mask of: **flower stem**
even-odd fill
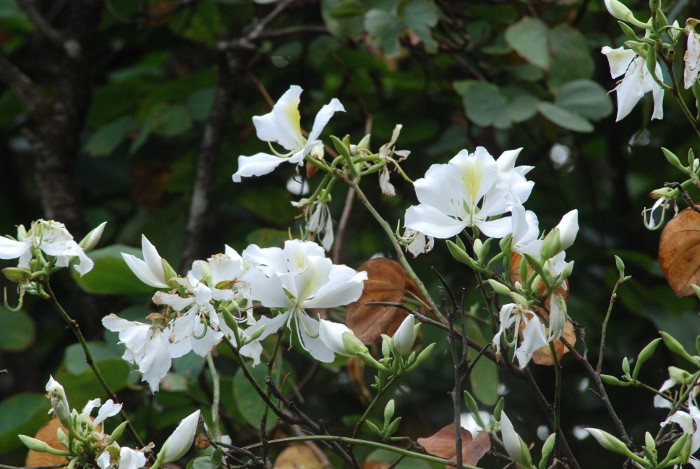
[[[215,366],[213,358],[211,353],[207,353],[206,359],[212,378],[212,382],[213,394],[211,406],[212,416],[212,423],[213,435],[217,440],[221,438],[221,431],[219,427],[219,416],[220,394],[220,378]]]
[[[365,411],[356,424],[352,434],[352,438],[356,437],[359,431],[380,399],[396,380],[396,376],[391,376],[377,393],[373,399],[370,403]]]

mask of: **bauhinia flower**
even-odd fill
[[[312,213],[307,225],[309,232],[315,234],[326,251],[330,251],[332,245],[334,240],[334,234],[331,214],[327,204],[322,202],[316,202]]]
[[[134,450],[128,447],[120,447],[114,443],[108,447],[107,447],[97,459],[97,465],[102,469],[139,469],[146,466],[147,459],[143,451]],[[114,452],[116,457],[111,456]],[[113,447],[115,451],[110,451]]]
[[[399,241],[405,248],[409,252],[415,257],[419,255],[430,251],[434,246],[434,238],[430,236],[427,236],[422,233],[416,231],[409,228],[406,228],[403,234],[399,239]]]
[[[367,348],[346,325],[322,319],[319,319],[319,336],[328,349],[337,354],[346,355],[355,355],[368,352]]]
[[[515,357],[518,361],[520,368],[524,368],[529,362],[534,352],[542,347],[547,346],[548,342],[545,325],[540,320],[537,315],[520,304],[514,303],[510,303],[502,306],[499,314],[500,324],[499,331],[494,335],[492,343],[497,352],[500,352],[501,344],[501,339],[508,330],[512,328],[513,332],[513,340],[508,342],[516,348],[515,353]],[[522,341],[519,337],[522,332]]]
[[[367,276],[366,272],[358,272],[344,265],[335,265],[325,257],[323,248],[315,243],[307,241],[292,240],[285,242],[284,248],[260,248],[254,245],[247,247],[242,256],[251,266],[244,278],[250,285],[252,298],[266,307],[278,310],[280,314],[271,318],[261,317],[251,329],[255,330],[264,327],[260,340],[274,333],[284,325],[295,331],[302,346],[316,359],[323,362],[330,362],[334,360],[334,350],[330,349],[320,337],[319,320],[307,315],[306,308],[330,308],[348,304],[358,299],[362,293],[363,283]]]
[[[549,259],[554,257],[561,253],[573,245],[579,229],[578,218],[578,210],[574,209],[563,216],[559,224],[547,234],[540,247],[540,255],[543,260]]]
[[[120,343],[125,344],[126,350],[122,357],[125,360],[136,364],[143,376],[142,380],[148,382],[150,388],[153,393],[158,390],[160,381],[164,378],[171,366],[171,355],[169,351],[171,344],[169,340],[172,331],[156,324],[152,325],[122,319],[112,313],[102,319],[103,326],[109,330],[119,333]]]
[[[154,468],[176,461],[185,455],[192,445],[199,423],[200,411],[199,409],[182,420],[173,432],[167,439],[163,445],[157,456]]]
[[[70,419],[70,415],[71,413],[65,391],[62,385],[51,376],[46,385],[46,390],[50,399],[52,407],[49,411],[49,413],[54,412],[62,423],[67,426]]]
[[[654,79],[647,68],[644,57],[639,56],[635,51],[621,47],[616,49],[606,46],[601,49],[601,53],[607,56],[612,78],[624,77],[615,88],[618,106],[616,121],[619,121],[628,115],[640,99],[648,92],[652,92],[654,104],[652,119],[663,119],[663,104],[664,90]],[[655,74],[659,81],[663,81],[661,67],[657,62],[655,69]]]
[[[167,262],[161,258],[155,246],[142,234],[142,243],[143,261],[130,254],[122,253],[122,257],[128,266],[132,271],[143,283],[156,288],[169,288],[167,283],[170,277],[174,276],[174,272]]]
[[[12,259],[19,258],[18,268],[29,269],[31,260],[34,255],[33,250],[39,249],[49,256],[56,257],[56,266],[67,267],[72,259],[79,258],[75,268],[82,276],[93,268],[94,263],[75,240],[62,223],[51,220],[48,221],[41,219],[33,221],[28,232],[23,225],[19,225],[17,239],[12,239],[8,237],[0,237],[0,259]]]
[[[689,27],[688,34],[686,51],[684,57],[684,88],[689,89],[698,80],[698,76],[700,73],[700,35],[694,29]]]
[[[395,145],[396,141],[398,138],[403,125],[396,125],[389,142],[383,145],[379,150],[378,157],[384,164],[380,172],[379,179],[380,188],[383,194],[390,196],[395,196],[395,189],[390,180],[390,173],[389,164],[392,163],[398,167],[399,162],[406,159],[410,155],[410,151],[406,150],[396,150]],[[399,158],[394,158],[395,155]]]
[[[302,88],[293,84],[282,96],[274,106],[271,112],[262,116],[252,117],[258,138],[263,141],[269,142],[272,154],[260,152],[252,156],[239,156],[238,163],[238,170],[232,177],[234,182],[240,182],[242,177],[260,176],[272,172],[277,166],[286,161],[293,164],[301,165],[305,157],[312,152],[322,150],[322,143],[318,138],[323,129],[335,112],[346,111],[340,101],[334,98],[327,104],[323,106],[316,116],[312,129],[307,139],[302,135],[300,123],[300,114],[298,108]],[[273,142],[283,147],[288,152],[283,154],[278,152],[271,146]]]
[[[501,216],[522,201],[516,200],[510,187],[504,187],[502,178],[512,176],[503,174],[494,158],[482,147],[478,147],[472,155],[463,149],[446,164],[434,164],[428,170],[424,178],[418,179],[414,184],[419,205],[410,207],[406,212],[405,227],[438,238],[450,238],[468,227],[477,228],[488,237],[500,238],[508,234],[511,228],[510,216]],[[521,186],[517,188],[521,198],[526,198]],[[506,173],[510,170],[509,164],[502,165]]]
[[[405,356],[409,354],[415,343],[417,337],[416,324],[413,314],[409,314],[402,322],[397,329],[393,336],[393,342],[395,351],[400,355]]]

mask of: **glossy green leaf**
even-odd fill
[[[553,123],[565,129],[580,132],[591,132],[593,128],[592,124],[584,118],[567,110],[548,102],[540,102],[538,105],[539,112],[546,118]]]
[[[233,387],[233,391],[234,397],[238,410],[248,424],[255,428],[259,428],[266,405],[253,386],[246,378],[242,370],[239,369],[234,376]],[[265,378],[267,375],[267,368],[263,365],[251,368],[250,371],[255,380],[262,389],[266,389]],[[267,423],[268,427],[273,425],[277,419],[273,411],[269,411],[267,417]]]
[[[76,271],[72,273],[74,280],[86,291],[93,294],[130,295],[148,295],[154,292],[153,288],[142,283],[133,273],[126,264],[121,256],[122,252],[134,255],[140,259],[142,256],[141,250],[123,245],[113,245],[108,247],[92,251],[88,255],[95,263],[93,270],[81,277]]]
[[[24,446],[16,435],[20,434],[34,435],[43,424],[50,419],[48,413],[50,404],[47,398],[41,393],[20,393],[0,402],[0,454],[4,454],[19,448]]]
[[[67,371],[75,375],[79,375],[90,368],[86,360],[84,351],[80,343],[75,343],[67,347],[64,356],[64,365]],[[97,364],[108,359],[121,358],[106,342],[90,341],[88,344],[92,357]]]
[[[612,101],[604,88],[599,84],[590,80],[577,80],[568,83],[560,88],[556,94],[555,102],[557,106],[590,119],[594,120],[598,120],[608,116],[613,110]]]
[[[34,343],[36,330],[34,321],[28,313],[22,310],[17,312],[13,312],[1,306],[0,307],[0,323],[2,326],[0,329],[0,351],[7,351],[16,352],[25,350]]]
[[[505,38],[508,45],[527,61],[545,70],[549,69],[550,63],[548,44],[548,29],[546,24],[537,18],[525,17],[505,30]]]

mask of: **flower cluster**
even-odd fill
[[[534,184],[525,177],[532,167],[514,165],[521,149],[507,151],[495,160],[484,147],[478,147],[474,153],[462,150],[446,164],[431,165],[424,177],[415,182],[416,195],[420,204],[409,208],[404,216],[407,229],[429,236],[443,239],[460,235],[466,228],[471,230],[470,236],[476,238],[475,253],[480,257],[478,246],[483,246],[478,234],[482,233],[489,238],[509,238],[505,245],[506,250],[515,253],[521,260],[524,255],[538,272],[544,290],[552,291],[558,287],[566,289],[565,279],[573,266],[565,262],[565,250],[573,244],[578,231],[578,211],[574,210],[566,214],[558,225],[544,237],[540,238],[539,223],[535,212],[525,210],[523,204],[530,197]],[[528,300],[523,295],[516,293],[511,296],[517,301],[503,305],[500,311],[500,329],[493,339],[494,346],[498,352],[506,331],[513,330],[513,339],[507,342],[516,349],[515,356],[522,368],[527,364],[535,351],[561,336],[566,320],[566,304],[560,293],[550,296],[550,311],[546,314],[538,314]],[[519,279],[513,287],[520,293],[532,285],[522,286],[526,279]],[[479,269],[479,263],[469,258],[472,266]],[[506,287],[502,293],[511,293]]]
[[[149,241],[143,236],[142,246],[144,261],[123,253],[125,261],[139,279],[152,287],[169,289],[154,293],[153,303],[163,306],[162,311],[149,315],[150,323],[129,321],[112,314],[102,320],[106,328],[119,334],[120,341],[127,348],[122,358],[136,364],[153,392],[158,390],[159,384],[171,367],[172,359],[183,356],[191,351],[204,358],[221,340],[226,340],[238,348],[239,353],[252,359],[255,366],[259,363],[262,350],[260,341],[284,327],[295,333],[302,347],[319,361],[330,362],[334,360],[336,347],[331,338],[326,340],[320,330],[320,321],[306,311],[312,308],[330,308],[345,305],[359,298],[366,275],[343,265],[334,265],[325,255],[322,247],[313,242],[294,240],[287,241],[283,248],[261,248],[252,244],[240,255],[227,245],[223,254],[217,254],[206,260],[196,260],[185,277],[178,277]],[[272,315],[255,318],[251,309],[255,302],[271,310]]]
[[[112,430],[111,434],[106,433],[105,420],[120,413],[123,404],[116,404],[110,399],[103,404],[97,399],[89,400],[81,412],[70,408],[63,386],[52,377],[47,381],[46,390],[52,406],[49,412],[55,413],[61,425],[57,431],[57,437],[64,449],[59,449],[49,446],[46,442],[20,434],[21,441],[30,449],[67,457],[70,461],[69,467],[93,467],[97,466],[101,469],[136,469],[146,466],[147,454],[153,449],[153,443],[137,450],[117,443],[126,428],[127,422],[123,422]],[[152,467],[156,468],[180,459],[191,446],[198,426],[200,411],[197,410],[182,421],[161,448]],[[95,408],[99,408],[97,417],[90,416]]]

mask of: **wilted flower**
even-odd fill
[[[321,108],[316,117],[311,131],[307,139],[303,137],[300,124],[300,115],[298,107],[303,89],[295,84],[286,91],[268,114],[253,117],[253,122],[259,139],[270,143],[275,142],[282,146],[289,153],[281,154],[271,148],[274,154],[260,152],[252,156],[238,156],[238,170],[232,177],[234,182],[240,182],[242,177],[260,176],[271,172],[280,164],[286,161],[298,165],[302,164],[306,155],[317,149],[322,150],[322,142],[317,138],[334,113],[345,110],[342,104],[335,98]]]
[[[652,92],[654,104],[652,119],[663,119],[663,104],[664,90],[654,79],[647,68],[644,58],[638,55],[635,51],[621,47],[616,49],[605,46],[600,50],[608,59],[612,78],[618,78],[624,74],[624,77],[615,88],[617,98],[618,108],[616,121],[619,121],[628,115],[640,99],[648,92]],[[656,63],[655,74],[659,81],[662,81],[662,74],[660,65]]]

